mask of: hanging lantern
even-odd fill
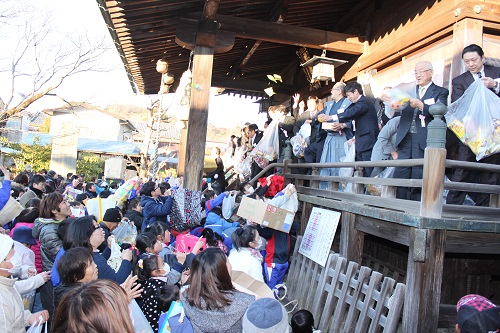
[[[168,71],[168,62],[162,59],[159,59],[156,64],[156,69],[158,73],[163,74],[167,73]]]
[[[312,67],[311,83],[314,83],[316,81],[326,81],[328,84],[328,81],[335,81],[334,74],[334,68],[339,66],[347,62],[347,61],[330,58],[326,57],[326,50],[323,50],[323,54],[319,57],[315,55],[310,59],[300,66],[308,66]]]
[[[163,76],[163,78],[164,84],[168,85],[172,85],[174,81],[174,76],[172,74],[168,74],[168,73]]]

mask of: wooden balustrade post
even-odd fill
[[[446,237],[446,230],[411,228],[410,233],[408,262],[405,300],[403,318],[403,332],[411,333],[424,332],[436,332],[438,325],[439,310]],[[446,154],[445,144],[446,136],[446,125],[442,119],[447,107],[442,104],[431,105],[429,112],[435,117],[428,125],[427,147],[424,156],[423,183],[420,216],[424,218],[440,218],[442,213],[442,203]]]
[[[357,183],[353,183],[353,193],[358,194],[364,194],[365,189],[364,184]],[[354,177],[363,177],[363,168],[356,168],[354,173]]]
[[[312,188],[318,189],[319,187],[319,181],[317,180],[311,180],[310,185],[311,189]],[[312,174],[313,176],[317,176],[319,175],[319,171],[318,168],[313,168],[312,170]]]
[[[284,186],[288,185],[291,181],[289,176],[292,172],[291,168],[289,166],[290,163],[292,163],[292,160],[290,159],[285,159],[283,162],[284,166],[283,167],[284,185]]]

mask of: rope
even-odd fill
[[[155,179],[157,178],[157,174],[159,170],[158,165],[158,154],[159,142],[161,127],[161,119],[163,112],[163,107],[164,97],[163,99],[165,82],[164,83],[165,76],[168,74],[164,73],[166,74],[162,74],[160,87],[159,94],[159,105],[156,113],[154,116],[153,127],[156,122],[156,127],[154,137],[154,152],[152,161],[151,166],[151,178]]]

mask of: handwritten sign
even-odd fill
[[[314,207],[312,211],[298,252],[324,267],[326,263],[337,228],[340,219],[341,213],[320,208]]]

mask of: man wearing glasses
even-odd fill
[[[446,105],[449,92],[448,90],[433,83],[432,80],[434,74],[432,64],[426,61],[421,61],[416,64],[414,72],[416,83],[416,94],[417,98],[411,99],[408,106],[401,113],[401,117],[396,136],[396,140],[395,144],[397,148],[398,159],[416,159],[424,157],[424,151],[426,147],[427,133],[427,127],[429,123],[433,118],[429,112],[429,107],[434,104],[439,102]],[[394,178],[411,179],[422,179],[423,173],[423,168],[421,167],[400,167],[395,169]],[[408,194],[408,188],[404,187],[398,187],[397,192],[397,198],[414,200],[419,201],[421,196],[421,188],[411,188]]]

